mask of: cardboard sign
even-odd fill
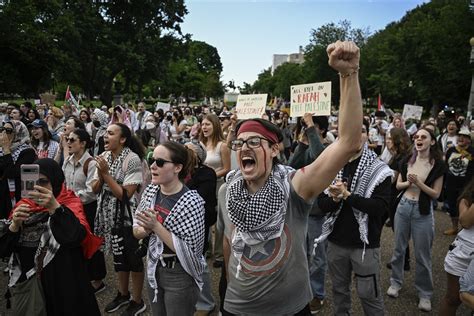
[[[265,111],[266,104],[267,98],[267,94],[254,94],[250,95],[239,95],[237,100],[236,111],[238,119],[261,118]]]
[[[405,104],[404,107],[402,115],[403,120],[412,119],[421,120],[422,115],[423,111],[423,107],[414,105]]]
[[[170,104],[161,102],[157,102],[155,107],[155,111],[159,109],[162,109],[165,114],[170,108]]]
[[[316,116],[327,116],[331,114],[331,83],[329,80],[328,82],[324,82],[291,86],[291,102],[290,113],[291,117],[301,117],[306,113],[311,113]]]

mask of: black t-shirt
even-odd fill
[[[446,154],[446,161],[448,169],[446,180],[446,190],[458,191],[462,189],[465,185],[474,175],[474,148],[470,146],[462,153],[458,151],[457,147],[453,147],[449,148]]]
[[[178,192],[174,194],[170,195],[164,195],[160,190],[156,198],[155,205],[155,209],[161,217],[165,220],[176,203],[181,197],[184,194],[189,190],[187,186],[183,185],[182,189]],[[174,254],[174,252],[164,243],[164,249],[163,254]]]
[[[363,212],[368,214],[368,238],[369,244],[365,247],[370,248],[376,248],[380,247],[380,237],[383,225],[382,220],[388,211],[390,196],[391,177],[387,177],[384,181],[379,184],[374,190],[370,198],[365,198],[353,193],[345,200],[341,211],[334,225],[334,229],[327,239],[343,247],[358,248],[363,248],[364,244],[360,239],[359,226],[353,212],[353,207]],[[335,211],[338,207],[339,203],[334,202],[332,198],[323,193],[318,197],[318,204],[323,212]],[[359,162],[360,158],[346,165],[344,169],[344,175],[348,180],[348,189],[350,192],[351,183]]]

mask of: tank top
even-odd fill
[[[210,167],[216,171],[217,170],[223,167],[223,164],[221,156],[221,149],[222,141],[221,141],[216,144],[218,145],[211,150],[207,150],[207,154],[206,159],[204,162],[204,164]],[[206,148],[204,145],[202,146]]]

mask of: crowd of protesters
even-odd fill
[[[358,76],[360,51],[352,42],[337,42],[328,46],[329,65],[339,73],[341,90],[338,112],[328,117],[308,114],[294,119],[280,103],[261,118],[239,120],[234,108],[173,104],[168,111],[153,110],[143,102],[98,108],[65,105],[61,108],[46,104],[0,104],[0,256],[8,260],[9,283],[7,296],[15,315],[101,315],[96,298],[107,287],[116,288],[116,297],[105,305],[104,312],[111,313],[120,310],[122,315],[138,315],[147,309],[143,296],[148,294],[152,315],[207,315],[217,308],[222,315],[311,315],[323,311],[327,290],[333,293],[333,310],[336,315],[350,315],[352,279],[366,315],[385,315],[385,304],[380,279],[382,263],[391,269],[390,285],[385,294],[395,299],[403,289],[404,272],[414,267],[419,311],[430,312],[433,292],[432,249],[434,234],[434,209],[443,208],[449,215],[453,226],[443,234],[456,237],[446,256],[447,289],[439,309],[441,315],[454,315],[462,302],[474,310],[474,149],[471,144],[474,133],[474,122],[445,109],[434,119],[404,121],[402,114],[379,111],[363,115]],[[25,164],[39,165],[39,180],[26,198],[22,193],[21,168]],[[390,262],[380,263],[381,232],[384,226],[393,229],[394,247]],[[219,289],[220,307],[212,295],[210,271],[206,258],[213,258],[213,267],[221,269]],[[131,228],[123,248],[117,247],[117,230],[120,225]],[[105,284],[107,273],[116,273],[117,285]],[[105,260],[112,256],[114,271],[107,271]],[[332,289],[324,289],[326,275],[331,278]],[[409,239],[413,241],[414,259],[410,259]]]

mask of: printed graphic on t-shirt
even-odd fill
[[[448,160],[449,169],[451,173],[455,176],[463,177],[466,176],[467,171],[469,163],[469,157],[457,152],[453,152],[455,153],[452,153]]]
[[[269,275],[274,273],[280,269],[288,259],[291,249],[291,234],[287,225],[285,223],[281,236],[277,238],[251,246],[245,246],[244,249],[241,262],[243,272],[250,275],[257,276]]]

